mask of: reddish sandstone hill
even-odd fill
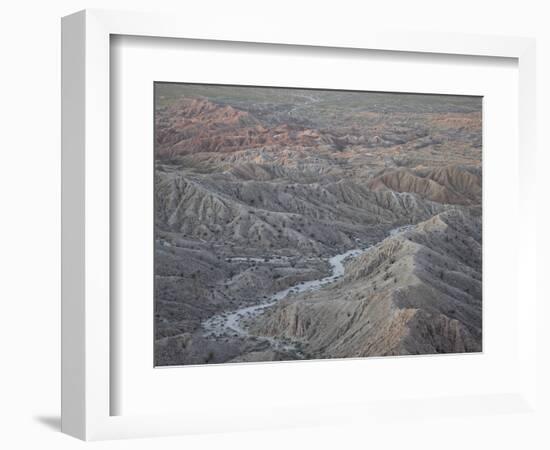
[[[321,140],[321,136],[318,131],[286,124],[273,127],[266,127],[250,114],[227,105],[219,105],[206,100],[182,98],[170,106],[157,111],[156,136],[156,158],[169,158],[202,152],[221,152],[226,153],[246,149],[276,146],[277,149],[291,146],[296,147],[309,147],[317,145]]]

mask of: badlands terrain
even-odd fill
[[[481,97],[467,97],[156,83],[155,90],[155,362],[156,366],[468,352],[482,351],[482,144]]]

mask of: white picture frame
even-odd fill
[[[87,10],[63,18],[62,25],[62,375],[62,430],[66,433],[87,440],[154,436],[215,431],[227,431],[359,419],[387,413],[390,407],[382,401],[370,404],[352,402],[332,405],[329,410],[306,404],[302,409],[280,406],[270,412],[252,413],[253,419],[245,422],[214,415],[181,413],[167,414],[111,415],[113,388],[110,369],[113,357],[110,338],[114,325],[110,319],[110,268],[111,244],[110,181],[114,175],[110,169],[110,106],[110,40],[113,35],[292,45],[337,49],[362,49],[419,54],[439,54],[511,58],[517,60],[519,83],[518,110],[519,179],[518,190],[521,240],[517,250],[518,279],[522,288],[522,297],[518,305],[519,377],[515,390],[489,395],[478,394],[457,398],[430,398],[405,402],[410,413],[434,404],[440,412],[460,410],[462,414],[499,412],[503,407],[521,412],[534,408],[536,396],[536,349],[535,234],[535,194],[531,176],[535,171],[535,43],[533,39],[432,33],[395,33],[371,28],[367,31],[353,29],[334,37],[311,25],[303,30],[281,30],[274,24],[258,24],[238,27],[222,21],[205,26],[202,22],[169,15]]]

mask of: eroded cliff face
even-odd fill
[[[481,152],[481,102],[470,98],[375,94],[362,97],[355,93],[341,92],[187,86],[158,96],[155,117],[155,356],[157,364],[192,364],[312,358],[329,358],[481,351],[481,211],[482,189]],[[356,248],[365,252],[345,263],[345,275],[310,292],[291,291],[288,297],[256,315],[236,315],[247,335],[230,328],[207,334],[204,322],[217,317],[219,323],[229,323],[230,314],[269,300],[276,292],[330,276],[329,258]]]
[[[287,183],[250,180],[244,183],[229,177],[221,177],[215,180],[206,180],[200,176],[183,176],[177,173],[158,173],[156,185],[156,223],[159,228],[182,234],[186,237],[216,242],[230,242],[239,245],[269,249],[282,249],[299,250],[304,254],[330,254],[353,246],[356,240],[373,242],[382,237],[387,229],[395,225],[423,220],[446,208],[442,205],[407,192],[373,191],[360,181],[348,180],[319,183]]]

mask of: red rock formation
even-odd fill
[[[232,152],[244,149],[275,146],[279,148],[292,146],[297,147],[309,147],[317,145],[321,138],[319,132],[309,129],[294,127],[286,124],[271,128],[264,126],[247,112],[241,111],[229,106],[218,105],[207,100],[189,99],[183,98],[169,107],[158,110],[156,116],[156,152],[157,158],[171,158],[176,156],[204,152]]]

